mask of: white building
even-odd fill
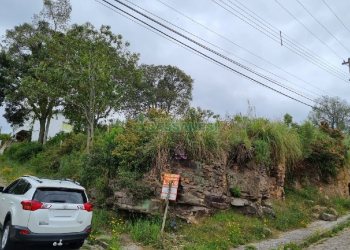
[[[48,139],[53,137],[54,136],[58,133],[63,131],[64,132],[71,132],[72,130],[72,126],[68,124],[68,121],[63,115],[59,114],[58,115],[54,115],[50,122],[50,125],[48,135]],[[37,141],[39,137],[39,130],[40,128],[39,121],[36,120],[33,125],[31,121],[27,121],[23,126],[14,128],[12,133],[13,135],[22,130],[28,130],[28,131],[32,130],[32,136],[31,140],[33,141]]]

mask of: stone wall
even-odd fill
[[[234,165],[230,166],[221,163],[205,164],[188,160],[172,161],[163,171],[175,174],[180,174],[181,178],[176,202],[172,202],[170,211],[180,217],[192,220],[198,215],[210,213],[218,209],[227,209],[231,206],[235,206],[243,209],[247,208],[248,213],[255,213],[259,214],[262,210],[263,206],[269,198],[282,199],[284,196],[284,181],[285,171],[284,164],[281,164],[276,167],[273,174],[268,174],[268,170],[263,167],[251,162],[243,166]],[[159,199],[161,191],[161,181],[159,176],[152,174],[146,174],[144,181],[153,192],[155,197],[143,201],[135,200],[127,189],[119,190],[116,184],[112,189],[117,190],[112,199],[115,208],[128,210],[145,213],[158,213],[162,208],[162,201]],[[240,190],[240,197],[233,197],[229,188],[235,188]]]

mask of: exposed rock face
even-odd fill
[[[321,192],[329,196],[338,196],[346,198],[350,196],[350,170],[348,167],[344,167],[344,168],[340,170],[336,178],[331,180],[328,184],[325,184],[321,185],[320,182],[315,184],[318,184],[320,192]]]
[[[244,166],[233,165],[229,166],[220,163],[204,164],[187,160],[179,160],[174,162],[163,168],[168,172],[175,174],[180,174],[181,178],[176,202],[171,202],[170,212],[189,221],[195,221],[197,216],[210,213],[216,210],[228,209],[232,206],[238,208],[246,214],[256,215],[261,216],[265,213],[272,215],[271,206],[266,199],[273,198],[281,199],[285,196],[283,188],[284,184],[285,169],[283,163],[276,167],[273,175],[269,177],[267,169],[251,162]],[[127,190],[119,190],[116,184],[113,186],[113,190],[118,190],[114,193],[113,200],[114,208],[123,209],[144,213],[154,213],[162,211],[162,201],[159,199],[161,190],[161,182],[160,178],[153,174],[145,175],[144,181],[154,192],[154,197],[140,202],[136,202]],[[233,197],[230,191],[233,187],[238,190],[240,197]],[[263,206],[260,204],[268,204]]]

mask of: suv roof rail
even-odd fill
[[[67,178],[65,178],[60,181],[66,181],[71,182],[75,184],[80,186],[80,183],[74,180]]]
[[[21,177],[25,177],[30,178],[38,182],[39,183],[43,183],[43,181],[39,178],[35,176],[25,175]]]

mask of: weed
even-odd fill
[[[232,196],[238,198],[242,197],[241,196],[241,191],[239,187],[231,187],[229,190]]]

